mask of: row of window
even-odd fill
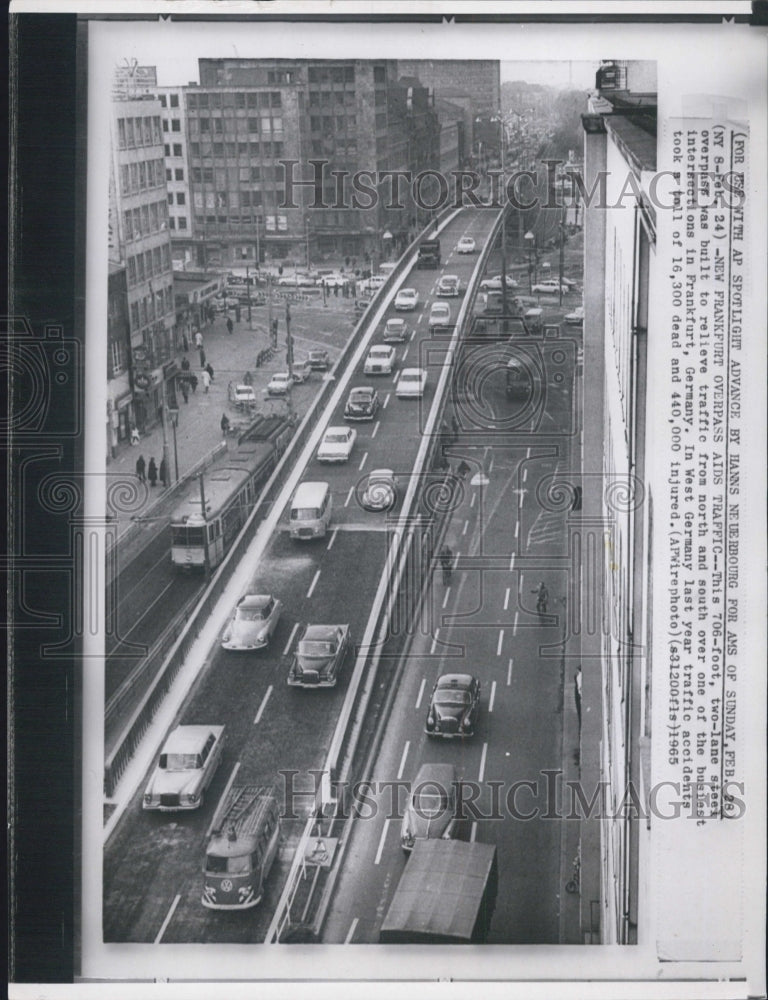
[[[221,190],[213,191],[209,190],[203,191],[196,190],[193,194],[193,203],[195,210],[225,210],[229,208],[236,209],[240,207],[258,207],[262,205],[266,194],[268,201],[282,200],[283,192],[274,190],[260,191],[256,190],[248,191],[231,191]]]
[[[170,230],[187,230],[187,218],[184,216],[174,217],[176,216],[170,216],[169,220]]]
[[[282,165],[268,165],[240,167],[232,167],[227,169],[206,167],[202,168],[192,167],[192,180],[198,184],[214,184],[218,188],[224,190],[238,185],[256,183],[266,180],[275,180],[282,181],[284,174],[284,169]]]
[[[166,315],[174,311],[174,298],[172,284],[167,287],[159,290],[153,294],[149,293],[139,300],[130,303],[130,320],[132,334],[148,323],[161,319]]]
[[[223,156],[225,152],[229,156],[235,156],[252,158],[257,157],[279,159],[284,156],[284,143],[276,141],[272,142],[267,141],[259,143],[255,142],[248,143],[242,142],[212,142],[208,141],[202,143],[190,142],[189,146],[191,155],[195,157],[210,155]]]
[[[282,106],[282,97],[280,91],[247,91],[249,92],[199,93],[187,92],[187,105],[189,109],[200,109],[230,107],[241,108],[278,108]]]
[[[322,107],[326,108],[332,105],[346,105],[350,106],[356,104],[356,95],[354,90],[346,91],[309,91],[309,108],[315,108]]]
[[[160,246],[127,257],[127,283],[129,288],[146,280],[170,271],[171,267],[170,247],[167,243]]]
[[[209,133],[216,135],[226,134],[230,135],[261,134],[259,133],[270,134],[283,131],[283,118],[265,115],[260,117],[234,118],[199,118],[190,118],[188,123],[190,136]]]
[[[150,116],[117,118],[118,138],[118,145],[120,149],[134,148],[153,145],[160,145],[162,141],[161,121],[160,116]]]
[[[337,84],[348,83],[354,83],[355,79],[355,70],[354,66],[341,66],[328,68],[326,67],[310,66],[308,69],[308,83],[324,83],[328,82]],[[374,73],[378,70],[384,71],[384,67],[376,67]]]
[[[310,130],[314,132],[322,131],[326,133],[331,133],[334,129],[338,131],[353,130],[357,129],[357,116],[353,114],[350,115],[318,116],[314,115],[310,116]]]
[[[122,195],[129,195],[155,187],[164,186],[165,182],[163,173],[165,168],[164,159],[160,158],[134,163],[120,165],[120,182]]]
[[[169,181],[175,180],[178,181],[184,181],[184,168],[166,168],[166,180]]]
[[[175,157],[183,157],[183,149],[182,144],[172,144],[174,145],[164,144],[164,153],[166,157],[170,157],[171,155]]]
[[[161,231],[166,226],[168,217],[167,200],[142,205],[133,209],[126,210],[123,214],[124,219],[125,241],[129,242]]]
[[[341,169],[343,165],[339,162],[339,157],[348,156],[356,157],[358,154],[358,146],[356,140],[352,140],[345,143],[344,141],[336,141],[332,138],[321,140],[312,140],[311,145],[311,153],[313,157],[332,157],[334,160],[334,168]],[[355,169],[356,164],[350,168]]]
[[[163,108],[169,106],[172,108],[179,108],[179,94],[169,94],[167,103],[166,99],[166,95],[159,95],[158,98],[160,103]]]
[[[178,205],[185,205],[186,201],[185,192],[176,192],[176,199],[175,203]],[[173,206],[174,202],[174,193],[169,191],[168,196],[168,204]]]
[[[170,121],[171,128],[170,130],[174,132],[181,132],[181,122],[179,118],[175,118]],[[162,122],[163,132],[167,133],[169,130],[169,123],[167,119],[163,119]]]

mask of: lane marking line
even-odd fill
[[[386,393],[382,407],[384,409],[386,408],[390,399],[391,393],[387,392],[389,393]]]
[[[264,710],[273,690],[273,685],[269,685],[260,705],[255,718],[254,719],[254,725],[258,724],[262,716]]]
[[[465,520],[464,525],[462,531],[462,535],[466,535],[468,528],[469,524],[468,520]]]
[[[496,690],[496,683],[495,679],[492,683],[491,692],[489,702],[488,712],[491,713],[493,710],[494,703]]]
[[[403,352],[401,361],[402,359],[403,363],[406,359],[409,352],[409,348],[407,347],[406,347]]]
[[[480,766],[478,778],[479,783],[483,781],[485,768],[488,744],[484,742],[482,750]]]
[[[477,828],[478,826],[477,821],[473,821],[471,827],[470,842],[475,842],[477,833]]]
[[[380,421],[376,421],[372,433],[372,439],[375,438],[378,432],[380,425]]]
[[[513,626],[513,636],[517,634],[518,623],[519,617],[519,611],[516,611]]]
[[[508,663],[507,682],[507,686],[511,685],[512,674],[513,668],[513,659],[511,656]]]
[[[374,864],[377,865],[380,863],[387,834],[390,822],[389,817],[385,821],[384,825],[375,857]]]
[[[352,498],[354,491],[354,487],[350,487],[348,494],[344,503],[344,507],[348,506]]]
[[[298,630],[300,623],[296,622],[294,625],[289,637],[288,641],[283,651],[283,656],[287,655],[293,642],[297,630]]]
[[[508,586],[505,591],[505,595],[503,608],[504,612],[508,610],[510,594],[510,589]]]
[[[503,642],[504,634],[504,629],[500,629],[499,634],[497,645],[496,655],[499,656],[501,652]]]
[[[430,655],[434,654],[435,649],[438,641],[439,631],[439,627],[435,632],[432,643],[430,651]]]
[[[359,467],[359,471],[363,471],[362,470],[367,460],[368,456],[368,452],[366,451],[363,456],[360,462]]]
[[[418,695],[415,706],[416,710],[420,708],[421,702],[423,695],[426,683],[426,678],[423,678],[419,690]]]
[[[401,780],[410,746],[410,741],[406,741],[403,750],[397,775],[397,780]]]
[[[510,560],[509,569],[511,571],[513,571],[514,567],[515,557],[515,553],[512,553]]]
[[[327,546],[327,551],[330,551],[336,539],[338,533],[338,529],[334,529],[331,535],[329,542]]]
[[[349,944],[351,941],[354,935],[359,920],[356,916],[353,920],[344,941],[344,944]]]
[[[181,895],[176,895],[169,910],[153,943],[158,945],[161,941],[164,933],[180,901]]]
[[[308,591],[306,595],[306,599],[310,599],[314,590],[320,575],[321,571],[318,569],[315,574],[311,583]]]
[[[472,493],[472,494],[470,502],[470,507],[474,507],[476,501],[477,495],[476,491]]]
[[[446,589],[442,605],[443,610],[447,605],[451,589],[450,584]]]

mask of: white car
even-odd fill
[[[565,315],[564,320],[567,325],[583,326],[584,318],[584,306],[579,306],[572,312]]]
[[[459,277],[455,275],[445,275],[438,281],[437,292],[437,296],[450,297],[457,297],[460,295],[461,285]]]
[[[459,241],[456,249],[459,254],[471,254],[475,252],[476,246],[474,239],[465,235]]]
[[[413,288],[403,288],[397,293],[394,305],[396,310],[412,311],[417,308],[419,297],[417,290]]]
[[[365,487],[360,501],[363,508],[369,511],[379,511],[392,509],[396,501],[396,489],[394,473],[391,469],[378,469],[373,471],[368,475]]]
[[[532,286],[532,292],[539,294],[557,294],[561,292],[566,293],[570,290],[566,284],[562,284],[558,281],[553,279],[540,282]]]
[[[396,387],[396,396],[403,398],[420,398],[424,393],[427,380],[427,370],[418,368],[409,368],[402,371]]]
[[[485,291],[502,290],[502,278],[500,274],[482,280],[479,286],[481,290]],[[506,287],[512,289],[518,287],[518,282],[508,274],[506,276]]]
[[[442,302],[435,302],[431,307],[429,318],[429,328],[432,329],[439,327],[445,327],[451,324],[451,310],[449,304]]]
[[[385,283],[387,279],[387,276],[378,274],[369,277],[358,282],[357,287],[359,291],[364,292],[373,293],[379,290]]]
[[[400,342],[404,342],[408,336],[408,329],[404,320],[400,318],[389,318],[386,322],[383,332],[383,339],[385,343]]]
[[[364,364],[364,374],[368,375],[383,374],[392,374],[395,364],[395,349],[388,345],[375,345],[370,349]]]
[[[345,276],[338,272],[330,272],[320,275],[315,284],[319,287],[325,286],[327,288],[332,289],[335,287],[342,288],[346,282]]]
[[[157,765],[145,789],[142,806],[144,810],[173,811],[197,809],[203,804],[205,791],[210,783],[221,760],[225,743],[224,725],[179,725],[169,734],[162,748]]]
[[[293,384],[293,380],[288,371],[275,373],[267,385],[267,394],[271,396],[285,396]]]
[[[278,623],[282,609],[282,603],[270,595],[248,594],[240,599],[235,612],[222,637],[222,648],[236,651],[260,649],[267,645]]]
[[[317,460],[323,462],[346,462],[350,457],[358,432],[353,428],[341,426],[327,428],[317,453]]]

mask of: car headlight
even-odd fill
[[[229,642],[231,639],[231,631],[228,630],[224,633],[222,642]]]
[[[470,717],[466,717],[462,720],[461,724],[461,728],[464,729],[469,729],[471,726],[471,720],[468,718]]]
[[[148,792],[144,794],[144,803],[149,804],[153,801],[153,794]]]
[[[257,635],[257,641],[261,642],[265,641],[268,634],[268,628],[263,628]]]
[[[186,799],[192,803],[196,802],[199,798],[199,794],[195,792],[191,792],[186,794]]]

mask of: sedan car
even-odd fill
[[[455,275],[445,275],[439,279],[437,290],[437,295],[443,297],[457,297],[460,295],[461,285],[459,277]]]
[[[579,306],[570,313],[566,314],[564,318],[566,325],[583,326],[584,318],[584,306]]]
[[[310,366],[312,370],[325,371],[330,367],[330,360],[328,351],[324,349],[314,349],[309,351],[308,360]]]
[[[296,652],[292,659],[287,681],[289,686],[314,688],[335,686],[350,643],[349,624],[321,625],[308,624],[300,634]]]
[[[282,609],[282,603],[270,595],[248,594],[239,599],[235,614],[224,632],[221,645],[226,650],[250,650],[263,648],[267,645],[278,623]]]
[[[401,827],[401,848],[410,853],[417,839],[456,839],[459,831],[459,822],[456,816],[458,799],[456,770],[453,764],[423,764],[411,785],[411,792]]]
[[[335,288],[333,287],[342,288],[345,284],[347,279],[345,279],[344,275],[338,272],[329,272],[321,275],[316,281],[317,287]]]
[[[470,674],[451,674],[439,676],[432,692],[425,727],[427,735],[447,738],[462,737],[469,737],[473,735],[479,711],[480,697],[480,681]]]
[[[395,390],[397,396],[402,398],[415,397],[421,397],[424,393],[427,380],[427,370],[418,368],[409,368],[402,371]]]
[[[445,327],[449,325],[451,321],[451,310],[449,304],[442,302],[436,302],[431,306],[428,323],[430,329],[441,327]]]
[[[558,294],[561,292],[566,293],[570,290],[566,284],[562,284],[558,281],[553,279],[549,279],[537,283],[532,286],[532,292],[539,294]]]
[[[502,276],[500,274],[482,280],[480,283],[480,289],[484,291],[500,291],[502,288]],[[508,274],[506,276],[506,288],[513,289],[518,287],[518,282]]]
[[[295,272],[293,275],[283,276],[279,278],[277,283],[279,286],[296,287],[315,287],[318,276],[316,273],[308,272]]]
[[[376,345],[370,349],[364,364],[364,374],[392,374],[395,364],[395,349],[387,345]]]
[[[416,309],[419,301],[419,296],[417,290],[413,288],[403,288],[397,293],[394,305],[396,310],[408,311],[412,311]]]
[[[368,475],[360,501],[362,507],[369,511],[379,511],[392,509],[396,501],[396,489],[394,472],[390,469],[378,469],[373,471]]]
[[[475,252],[476,247],[475,240],[467,236],[463,236],[458,243],[456,249],[459,254],[471,254]]]
[[[275,372],[267,385],[266,391],[269,396],[285,396],[290,388],[293,384],[293,380],[289,372]]]
[[[400,318],[389,318],[386,322],[383,332],[383,339],[385,343],[393,343],[404,342],[408,336],[408,329],[404,320]]]
[[[225,741],[224,737],[225,727],[220,725],[180,725],[170,733],[163,746],[158,763],[146,787],[143,799],[143,810],[174,811],[197,809],[203,804],[205,791],[210,783],[221,760]]]
[[[376,389],[370,386],[355,387],[349,393],[345,407],[344,414],[344,420],[365,421],[374,419],[379,409],[379,397]]]
[[[356,439],[357,432],[352,428],[342,426],[340,427],[329,427],[325,433],[317,453],[317,460],[324,462],[346,462],[349,458]]]

